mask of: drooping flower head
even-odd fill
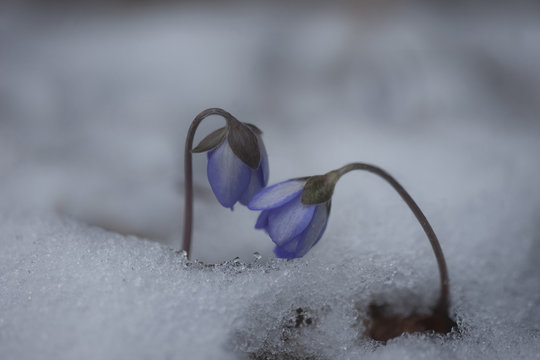
[[[340,177],[354,170],[363,170],[375,174],[383,179],[393,187],[409,207],[424,230],[432,247],[438,264],[441,282],[441,293],[435,312],[440,315],[447,317],[449,300],[449,277],[443,253],[436,235],[427,219],[416,203],[400,183],[384,170],[376,166],[364,163],[357,162],[347,164],[326,174],[284,181],[264,189],[257,193],[249,203],[248,208],[262,211],[257,220],[255,228],[265,230],[276,245],[274,252],[278,258],[298,258],[304,256],[320,239],[325,230],[329,216],[331,201],[335,186]]]
[[[354,170],[363,170],[377,175],[391,185],[409,207],[422,227],[431,245],[438,265],[441,284],[439,299],[434,309],[433,321],[434,327],[429,330],[448,333],[456,323],[448,317],[449,299],[449,277],[445,259],[438,239],[428,220],[414,200],[398,181],[380,167],[365,163],[353,162],[322,175],[290,180],[279,183],[264,189],[254,196],[248,205],[251,210],[262,210],[255,227],[266,231],[276,245],[274,252],[278,258],[296,258],[304,256],[319,240],[324,232],[328,221],[331,200],[335,186],[340,177]],[[370,331],[377,327],[372,327]],[[371,336],[376,339],[375,335]]]
[[[276,245],[274,252],[278,258],[296,258],[303,257],[321,238],[326,228],[331,206],[331,198],[337,177],[328,174],[306,178],[287,180],[264,189],[255,195],[248,205],[250,210],[263,210],[258,218],[255,228],[265,230]]]
[[[229,119],[226,126],[213,132],[203,139],[192,151],[193,153],[207,152],[208,157],[207,172],[209,182],[218,201],[225,207],[232,208],[237,201],[246,205],[257,192],[267,185],[269,172],[267,154],[261,136],[262,132],[254,125]]]

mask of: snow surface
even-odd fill
[[[421,7],[325,8],[232,6],[224,7],[184,6],[105,13],[47,11],[13,5],[1,11],[0,67],[0,359],[238,359],[254,357],[305,359],[540,359],[540,169],[539,165],[540,25],[537,8],[469,9],[454,13]],[[302,259],[287,261],[272,258],[272,243],[264,233],[253,229],[257,214],[237,205],[233,212],[218,206],[206,179],[206,156],[195,155],[195,214],[193,262],[176,252],[180,243],[183,196],[183,142],[190,122],[199,111],[216,105],[261,128],[270,160],[270,183],[325,172],[355,160],[373,163],[393,174],[419,203],[442,242],[451,278],[451,312],[460,329],[444,337],[425,334],[404,335],[381,345],[363,336],[369,303],[385,303],[397,313],[424,312],[435,303],[439,287],[435,261],[425,236],[405,205],[387,184],[370,174],[350,173],[336,187],[328,229],[319,243]],[[224,122],[218,118],[205,120],[198,132],[199,139]],[[305,320],[298,322],[300,308]]]

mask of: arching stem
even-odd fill
[[[193,215],[193,181],[192,158],[193,141],[196,130],[203,119],[211,115],[219,115],[225,118],[228,124],[235,121],[238,121],[234,116],[222,109],[218,108],[210,108],[203,111],[196,116],[192,122],[188,131],[185,144],[184,162],[185,192],[184,222],[183,231],[182,250],[186,251],[189,259],[190,254],[192,233]]]
[[[449,304],[449,278],[446,263],[439,241],[427,219],[416,203],[403,187],[390,175],[385,171],[378,167],[373,165],[362,163],[352,163],[346,165],[339,169],[335,170],[339,177],[353,170],[364,170],[375,174],[381,177],[385,180],[398,192],[401,197],[407,204],[418,220],[429,240],[433,249],[439,269],[441,285],[440,296],[436,307],[435,312],[441,315],[447,316]]]

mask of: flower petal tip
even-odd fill
[[[276,208],[286,203],[298,195],[302,190],[305,182],[294,180],[287,180],[263,189],[256,194],[254,196],[248,204],[248,208],[252,210],[260,210]]]
[[[239,159],[235,156],[225,141],[215,149],[208,152],[208,156],[207,175],[212,189],[217,199],[223,207],[231,208],[239,199],[248,186],[250,179],[251,170]]]

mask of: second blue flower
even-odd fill
[[[269,235],[276,246],[274,250],[275,255],[280,258],[298,258],[304,256],[319,240],[325,231],[331,206],[330,200],[318,204],[306,205],[302,204],[302,192],[306,183],[306,179],[294,179],[279,183],[264,189],[257,193],[249,203],[248,208],[252,210],[262,210],[255,225],[256,229],[264,229]]]

